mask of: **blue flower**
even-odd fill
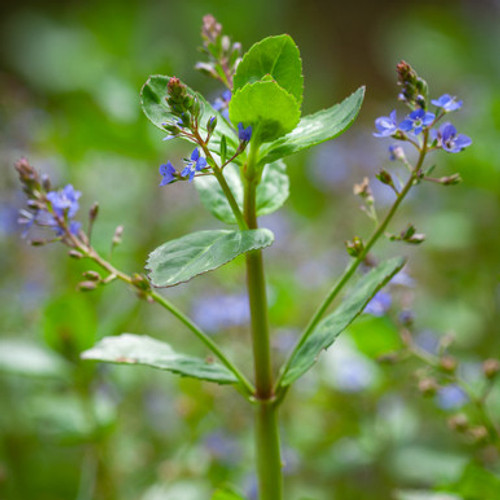
[[[446,112],[451,112],[459,109],[462,107],[463,101],[457,101],[457,98],[448,94],[444,94],[437,99],[431,101],[431,103]]]
[[[392,303],[392,299],[390,294],[386,292],[379,291],[369,302],[363,312],[375,316],[383,316],[389,309]]]
[[[448,385],[443,387],[438,391],[437,396],[437,404],[441,409],[446,410],[455,410],[463,406],[468,400],[468,398],[464,391],[457,385]]]
[[[231,99],[232,95],[231,91],[227,89],[222,93],[221,97],[217,98],[214,102],[212,106],[215,110],[220,112],[223,117],[227,120],[229,119],[228,110],[229,103]]]
[[[416,135],[420,134],[425,126],[426,127],[432,124],[436,116],[432,113],[424,111],[421,107],[418,109],[413,111],[406,119],[402,121],[400,125],[400,129],[405,132],[409,132],[413,130]]]
[[[188,165],[182,170],[181,175],[183,177],[189,176],[189,183],[193,180],[196,171],[200,171],[207,167],[207,163],[206,159],[200,156],[199,148],[195,148],[192,153],[190,159],[186,161]]]
[[[46,196],[51,205],[52,208],[59,217],[63,217],[66,215],[70,218],[74,217],[79,208],[78,200],[81,196],[81,192],[75,190],[72,185],[67,185],[61,190],[48,192]]]
[[[160,165],[159,170],[160,173],[163,177],[162,182],[161,180],[160,186],[163,186],[168,184],[174,180],[177,173],[174,167],[170,161],[167,161],[167,164],[164,164]]]
[[[388,117],[384,116],[380,117],[375,120],[375,126],[378,132],[372,134],[376,137],[388,137],[393,135],[397,132],[398,128],[396,117],[396,112],[397,111],[393,110]]]
[[[238,123],[238,132],[239,140],[243,142],[249,142],[251,138],[252,134],[252,128],[253,127],[249,126],[245,129],[243,125],[240,121],[240,123]]]
[[[461,134],[457,134],[457,130],[451,123],[447,122],[442,125],[437,133],[434,138],[438,140],[438,146],[442,147],[446,151],[450,153],[457,153],[461,151],[472,144],[472,140],[468,136]]]

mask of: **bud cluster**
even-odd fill
[[[414,69],[405,61],[400,61],[397,65],[396,69],[398,77],[398,85],[402,88],[398,98],[405,103],[412,109],[421,108],[426,109],[428,104],[428,87],[426,81],[417,75]]]

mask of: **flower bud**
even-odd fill
[[[115,229],[115,232],[112,241],[112,245],[115,246],[119,245],[122,241],[122,237],[124,229],[124,226],[120,225]]]
[[[210,135],[212,134],[215,129],[217,125],[217,116],[216,118],[215,116],[208,119],[206,127],[209,134]]]
[[[419,391],[425,396],[431,396],[435,395],[438,389],[438,384],[436,380],[432,378],[426,378],[419,381],[418,386]]]
[[[97,282],[101,281],[101,277],[99,273],[94,271],[89,270],[82,273],[83,277],[84,277],[88,280]]]
[[[98,215],[99,211],[99,206],[98,202],[94,202],[90,209],[89,210],[89,218],[91,222],[94,222]]]
[[[467,433],[472,438],[475,443],[479,443],[487,441],[488,437],[488,433],[487,429],[483,426],[476,426],[471,428],[470,428]]]
[[[80,252],[76,250],[73,249],[68,252],[68,256],[75,259],[80,259],[84,257],[84,255]]]
[[[147,278],[143,275],[136,273],[132,276],[132,283],[133,285],[141,290],[145,291],[151,289],[150,284]]]
[[[42,239],[33,239],[29,241],[29,245],[37,247],[38,246],[42,246],[46,244],[47,242],[46,240]]]
[[[454,373],[457,367],[457,360],[453,357],[449,355],[444,355],[440,360],[440,369],[448,373]]]
[[[461,183],[463,180],[460,175],[461,174],[457,173],[450,176],[440,178],[439,181],[440,179],[441,184],[446,185],[455,185]]]
[[[81,291],[92,291],[96,289],[97,287],[97,283],[93,281],[83,281],[78,284],[78,289]]]
[[[468,429],[469,425],[468,419],[467,419],[466,415],[462,414],[458,414],[453,416],[448,419],[448,424],[450,428],[458,432],[464,432]]]
[[[345,243],[346,249],[349,255],[353,257],[358,257],[361,253],[363,251],[364,247],[363,241],[358,237],[356,236],[350,241],[345,241]]]
[[[483,371],[487,379],[494,379],[500,370],[500,362],[496,359],[488,359],[483,362]]]
[[[376,174],[376,178],[381,182],[384,184],[388,185],[394,189],[395,190],[396,189],[391,175],[385,169],[382,169]]]

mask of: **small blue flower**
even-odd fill
[[[188,165],[182,170],[181,175],[183,177],[189,176],[189,182],[191,182],[195,175],[196,171],[200,171],[207,167],[207,162],[205,158],[200,156],[199,148],[195,148],[192,153],[190,159],[186,161]]]
[[[252,128],[253,127],[249,126],[245,129],[243,125],[240,121],[240,123],[238,123],[238,132],[239,140],[243,142],[249,142],[251,138],[252,134]]]
[[[400,145],[396,144],[392,144],[394,145],[390,145],[388,149],[389,153],[389,159],[392,161],[400,160],[404,161],[405,157],[405,154],[403,149]]]
[[[424,111],[421,107],[419,109],[412,111],[406,119],[402,121],[400,125],[400,129],[405,132],[409,132],[413,130],[416,135],[420,134],[424,128],[432,124],[436,116],[432,113]]]
[[[177,172],[176,171],[174,167],[170,161],[167,161],[167,163],[163,164],[159,167],[159,171],[163,178],[159,186],[163,186],[168,184],[174,180]]]
[[[457,134],[457,130],[451,123],[447,122],[442,125],[437,133],[433,138],[438,140],[438,146],[442,147],[446,151],[450,153],[456,153],[460,152],[464,149],[472,144],[472,140],[468,136],[461,134]]]
[[[375,120],[375,126],[378,132],[372,134],[376,137],[388,137],[393,135],[397,132],[398,128],[396,115],[396,111],[394,109],[388,117],[384,116],[380,117]]]
[[[77,221],[71,221],[69,227],[69,229],[70,233],[76,236],[77,235],[81,227],[81,223]]]
[[[446,112],[451,112],[459,109],[462,107],[463,101],[457,101],[457,98],[448,94],[444,94],[437,99],[431,101],[431,103]]]
[[[390,294],[386,292],[379,291],[369,302],[363,312],[378,317],[383,316],[389,309],[392,303],[392,299]]]
[[[70,218],[74,217],[79,208],[78,200],[81,196],[81,192],[75,190],[72,185],[67,185],[61,190],[48,192],[46,196],[51,204],[53,210],[59,217],[63,217],[66,215]]]
[[[217,98],[214,102],[212,106],[215,110],[220,112],[223,117],[227,120],[229,119],[228,108],[232,95],[231,91],[227,89],[222,93],[221,97]]]
[[[443,386],[438,392],[437,395],[437,404],[441,409],[446,410],[455,410],[463,406],[468,400],[468,398],[464,391],[457,385],[451,385]]]

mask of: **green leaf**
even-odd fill
[[[289,195],[289,179],[286,173],[286,165],[282,160],[264,166],[262,177],[257,189],[256,198],[256,210],[258,216],[269,214],[280,208],[285,202]],[[196,177],[194,181],[203,205],[218,219],[228,224],[236,224],[237,222],[225,195],[216,179],[212,176]],[[224,168],[224,174],[227,182],[239,206],[243,210],[243,194],[244,190],[238,166],[231,164]]]
[[[69,370],[69,366],[62,357],[38,344],[37,343],[16,338],[5,338],[0,340],[0,372],[31,377],[50,377],[63,378],[68,376]]]
[[[214,492],[214,495],[212,496],[212,500],[245,500],[243,497],[236,493],[232,490],[225,488],[224,489],[220,489]]]
[[[225,384],[233,384],[238,382],[235,376],[225,367],[217,363],[208,362],[203,359],[176,353],[170,345],[147,336],[125,333],[119,336],[105,337],[92,348],[82,353],[81,359],[92,360],[121,364],[133,364],[146,366],[172,372],[179,375]]]
[[[406,261],[402,258],[393,258],[381,264],[358,280],[351,292],[335,311],[320,322],[303,344],[294,354],[282,378],[281,386],[288,386],[310,369],[315,363],[321,351],[328,348],[337,338],[365,308],[368,303],[373,297],[403,266]]]
[[[299,50],[292,38],[288,34],[281,35],[268,37],[253,45],[245,55],[237,68],[234,78],[234,89],[237,90],[248,83],[254,83],[269,75],[283,88],[295,97],[300,106],[302,101],[303,89],[302,63]]]
[[[453,495],[446,493],[436,492],[424,490],[401,490],[401,491],[396,492],[395,500],[463,500],[463,497]],[[480,497],[475,497],[479,500]],[[485,496],[480,498],[486,498]]]
[[[255,83],[248,84],[234,93],[229,105],[229,116],[232,123],[236,125],[241,122],[245,127],[252,126],[252,140],[260,143],[272,141],[292,131],[300,121],[300,105],[293,96],[273,81],[260,81]]]
[[[358,115],[364,96],[365,89],[362,87],[341,102],[327,109],[302,118],[296,128],[288,134],[272,142],[261,147],[261,152],[260,163],[269,163],[334,138],[346,131],[352,124]]]
[[[269,246],[273,241],[274,237],[271,231],[264,229],[242,231],[236,230],[212,230],[196,232],[166,243],[154,250],[149,256],[146,267],[150,272],[150,278],[155,287],[168,287],[185,282],[200,274],[216,269],[244,253]]]
[[[177,122],[178,118],[171,113],[168,105],[165,99],[167,96],[166,88],[170,77],[161,75],[151,75],[142,88],[141,93],[141,104],[143,112],[151,122],[165,133],[165,130],[162,124],[169,122]],[[217,126],[213,134],[209,143],[209,150],[219,155],[222,136],[227,136],[227,144],[228,158],[234,154],[239,143],[236,133],[219,112],[215,110],[201,94],[194,91],[188,87],[188,93],[198,98],[201,105],[200,128],[202,135],[206,134],[206,124],[211,117],[217,116]]]

